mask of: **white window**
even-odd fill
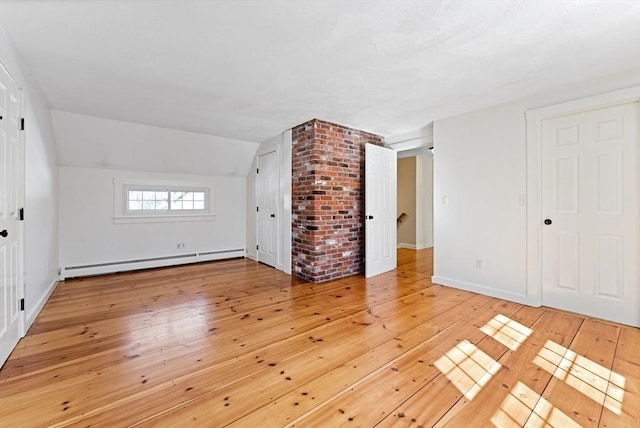
[[[167,214],[181,212],[189,213],[204,212],[206,211],[208,193],[206,189],[176,189],[178,188],[164,189],[145,188],[127,187],[127,191],[126,209],[128,213],[159,214]]]
[[[121,180],[114,180],[114,222],[118,223],[172,221],[212,220],[214,215],[213,204],[213,186],[200,183],[162,183],[150,180],[138,180],[134,183]]]

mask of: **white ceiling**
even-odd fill
[[[0,0],[0,24],[40,85],[53,109],[258,142],[314,117],[344,124],[388,136],[418,128],[436,119],[525,96],[555,86],[640,68],[640,1],[627,1],[477,1],[224,1],[16,1]]]

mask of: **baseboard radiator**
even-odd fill
[[[229,250],[214,251],[195,253],[149,258],[101,263],[92,264],[77,266],[62,267],[60,271],[61,280],[78,277],[89,276],[151,268],[162,267],[217,260],[246,257],[245,249],[233,249]]]

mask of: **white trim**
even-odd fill
[[[431,277],[432,283],[451,287],[488,296],[510,301],[523,304],[528,304],[528,299],[526,295],[507,292],[487,286],[465,282],[443,277],[433,276]]]
[[[211,221],[215,220],[216,216],[215,214],[188,214],[180,213],[182,214],[166,215],[159,214],[151,215],[136,215],[116,216],[112,217],[114,224],[149,223],[157,223],[195,221]]]
[[[113,178],[114,187],[113,218],[114,224],[147,223],[181,222],[204,221],[215,221],[215,186],[210,183],[189,181],[125,178]],[[127,193],[129,189],[163,189],[169,191],[185,191],[189,190],[205,192],[205,210],[188,210],[160,211],[156,213],[152,211],[147,211],[142,214],[127,210]]]
[[[396,151],[405,151],[424,147],[426,148],[433,147],[434,138],[433,137],[433,125],[432,123],[424,127],[408,132],[391,136],[385,138],[385,146]]]
[[[23,338],[36,319],[54,291],[59,282],[58,280],[54,280],[48,287],[41,297],[31,309],[26,317],[24,329],[22,333]]]
[[[17,200],[16,209],[25,208],[26,202],[26,129],[18,130],[19,160],[19,175],[16,192]],[[25,220],[17,222],[16,228],[18,235],[17,241],[18,245],[19,258],[17,296],[18,300],[24,299],[26,295],[26,284],[25,280],[26,276],[25,265]],[[26,98],[26,91],[21,86],[0,58],[0,68],[7,76],[15,86],[18,94],[19,118],[27,120]],[[17,324],[17,333],[23,338],[30,325],[26,316],[26,311],[19,311]],[[4,362],[0,358],[0,368]]]
[[[396,248],[401,248],[415,250],[420,250],[430,248],[434,247],[432,243],[422,244],[418,245],[405,243],[398,243]]]
[[[529,305],[538,306],[542,305],[542,262],[541,258],[542,214],[541,194],[542,188],[542,136],[541,129],[543,120],[565,115],[632,102],[640,101],[640,85],[629,88],[595,96],[537,109],[526,111],[527,143],[527,241],[526,253],[527,271],[526,281],[527,301]]]
[[[280,183],[279,187],[281,202],[280,221],[281,231],[279,235],[283,237],[279,244],[279,261],[278,268],[285,273],[291,275],[292,258],[292,247],[291,243],[292,237],[292,214],[291,210],[292,188],[292,130],[288,129],[283,133],[281,158],[279,163],[280,173]]]
[[[161,257],[137,260],[124,260],[107,262],[81,266],[62,267],[61,271],[61,279],[76,277],[98,275],[127,271],[163,267],[226,259],[242,257],[246,257],[246,251],[243,249],[235,249],[233,250],[226,250],[184,254],[178,254]]]
[[[277,220],[275,223],[276,227],[276,259],[273,267],[283,272],[283,267],[280,258],[281,241],[280,236],[280,202],[281,190],[279,184],[281,175],[280,148],[280,143],[276,145],[265,146],[257,151],[255,156],[257,169],[259,170],[260,166],[259,161],[260,157],[271,153],[275,153],[276,163],[277,161],[276,169],[278,173],[278,186],[276,198],[277,202],[275,205],[276,211],[275,215]],[[258,204],[258,188],[259,174],[257,171],[256,174],[254,204],[257,208]],[[259,226],[259,215],[255,215],[256,223],[255,227],[256,235],[256,242],[259,246],[259,237],[260,233]],[[255,253],[255,261],[260,262],[260,254],[258,248]]]

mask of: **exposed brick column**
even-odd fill
[[[292,129],[292,269],[294,274],[308,281],[321,282],[363,272],[364,248],[363,219],[364,211],[364,143],[383,145],[383,137],[315,119]]]

